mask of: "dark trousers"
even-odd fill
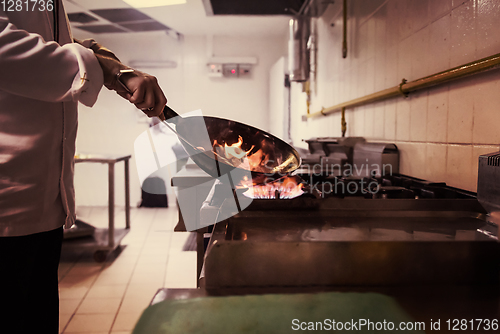
[[[58,266],[60,258],[63,235],[63,227],[54,230],[20,237],[0,237],[0,333],[31,334],[37,333],[58,334],[59,326]]]

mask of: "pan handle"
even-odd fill
[[[160,120],[169,122],[173,123],[177,123],[178,118],[176,120],[175,117],[181,117],[173,110],[168,106],[166,105],[164,106],[162,114],[159,115]]]

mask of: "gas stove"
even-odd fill
[[[276,185],[254,186],[254,188],[263,188],[263,190],[252,190],[255,197],[248,200],[252,203],[243,210],[234,211],[236,207],[241,207],[241,205],[233,205],[235,201],[241,200],[248,192],[247,188],[228,191],[228,186],[220,182],[215,183],[201,210],[201,215],[205,226],[212,225],[222,219],[207,221],[206,211],[216,212],[218,216],[210,215],[213,220],[220,215],[226,218],[233,216],[239,212],[261,210],[287,210],[330,209],[338,204],[353,203],[357,206],[368,206],[368,200],[398,200],[380,204],[386,207],[401,207],[403,198],[408,203],[415,201],[425,202],[428,207],[432,203],[444,203],[431,200],[448,200],[448,203],[459,203],[451,200],[468,200],[477,204],[475,193],[448,186],[443,182],[432,182],[400,174],[377,177],[349,177],[312,173],[303,173],[299,170],[293,177],[293,184],[299,185],[300,190],[291,191],[280,185],[279,179]],[[288,196],[289,193],[296,193],[292,197]],[[337,201],[344,198],[347,202]],[[481,213],[486,213],[483,208]]]
[[[273,287],[383,286],[435,284],[498,284],[500,271],[500,251],[498,223],[493,221],[474,193],[448,186],[442,182],[432,182],[400,174],[370,173],[366,176],[344,174],[342,165],[334,174],[300,168],[294,176],[301,184],[302,193],[294,198],[282,198],[279,187],[270,188],[268,198],[253,199],[244,210],[237,210],[233,202],[239,198],[237,188],[231,195],[223,185],[216,183],[201,209],[200,216],[205,225],[216,223],[207,247],[204,264],[204,283],[207,289]]]

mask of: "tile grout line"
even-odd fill
[[[165,288],[166,288],[166,284],[167,272],[169,262],[171,254],[172,240],[173,233],[175,233],[174,230],[174,226],[169,227],[169,230],[171,227],[172,231],[169,231],[169,235],[170,233],[169,240],[169,250],[166,261],[165,265],[165,269],[164,271],[162,287]]]
[[[115,315],[112,322],[109,332],[109,334],[113,331],[113,328],[116,322],[117,317],[123,304],[124,298],[129,288],[129,286],[138,263],[141,254],[143,250],[147,240],[147,236],[150,234],[154,219],[158,214],[158,209],[157,210],[156,208],[153,216],[145,238],[143,242],[141,248],[141,252],[140,250],[139,255],[136,260],[133,267],[132,273],[126,285],[126,287],[120,302],[119,306]]]

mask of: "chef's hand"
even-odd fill
[[[118,81],[118,73],[122,70],[133,70],[123,64],[117,59],[99,51],[95,55],[99,62],[103,71],[104,79],[104,84],[108,89],[116,91],[119,95],[128,100],[150,117],[159,116],[163,119],[162,111],[167,102],[166,98],[158,84],[157,80],[154,76],[135,70],[121,74]]]
[[[118,87],[115,89],[119,95],[128,100],[150,117],[159,116],[162,114],[163,109],[167,102],[167,100],[163,92],[159,86],[156,77],[150,75],[136,70],[132,71],[134,72],[125,73],[120,76],[120,81],[126,86],[127,90],[123,87]]]

